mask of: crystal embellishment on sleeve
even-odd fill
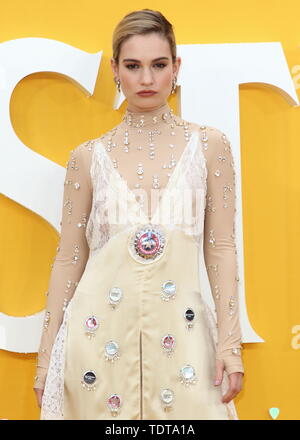
[[[64,313],[70,300],[66,298],[64,298],[63,306],[62,310]]]
[[[87,217],[85,213],[83,214],[82,215],[82,220],[76,225],[80,228],[82,227],[84,228],[86,227],[87,219]]]
[[[50,321],[50,311],[46,311],[45,317],[44,320],[44,329],[48,329],[48,328]]]
[[[229,306],[229,315],[232,316],[235,312],[234,308],[235,306],[235,297],[233,296],[230,297]]]
[[[216,240],[214,236],[214,230],[210,230],[210,237],[209,242],[213,248],[214,246],[215,248],[215,244]]]
[[[219,287],[220,286],[216,285],[214,287],[214,294],[216,299],[220,299]]]
[[[72,260],[72,264],[77,264],[77,260],[78,261],[80,257],[79,256],[79,247],[80,246],[76,245],[74,247],[74,254]]]

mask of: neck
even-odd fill
[[[124,123],[130,126],[137,127],[145,127],[154,126],[162,122],[168,122],[173,119],[173,110],[169,107],[168,103],[165,103],[155,109],[151,110],[142,110],[138,111],[138,110],[131,111],[128,106],[122,120]]]

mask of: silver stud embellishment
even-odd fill
[[[162,285],[162,289],[161,298],[166,301],[169,301],[170,299],[174,299],[176,294],[176,283],[171,280],[166,280]]]

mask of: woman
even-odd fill
[[[51,275],[34,387],[43,419],[238,419],[232,399],[241,391],[244,372],[241,356],[241,335],[238,306],[238,278],[234,234],[235,196],[234,165],[229,140],[216,128],[189,122],[174,114],[167,103],[168,94],[174,93],[181,60],[176,54],[176,45],[172,26],[160,12],[145,9],[127,14],[114,30],[111,65],[118,90],[122,87],[128,103],[125,115],[119,124],[100,137],[83,143],[72,151],[66,172],[60,241]],[[217,312],[218,325],[202,296],[198,270],[203,256]]]

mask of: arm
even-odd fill
[[[62,321],[65,309],[72,297],[83,273],[89,256],[89,249],[85,234],[85,229],[90,213],[92,201],[92,185],[90,177],[90,165],[92,153],[91,145],[88,140],[71,151],[65,176],[60,239],[52,269],[48,288],[46,306],[46,311],[40,345],[37,360],[37,365],[34,388],[44,389],[50,358],[51,351]]]
[[[202,150],[206,158],[208,175],[207,176],[207,196],[205,214],[204,237],[204,258],[213,297],[216,308],[218,333],[218,341],[216,359],[224,360],[224,367],[228,374],[235,372],[244,372],[241,354],[241,332],[239,318],[238,277],[238,270],[235,239],[235,215],[236,207],[235,174],[233,158],[230,143],[225,134],[213,127],[206,127],[207,140],[208,148]]]

